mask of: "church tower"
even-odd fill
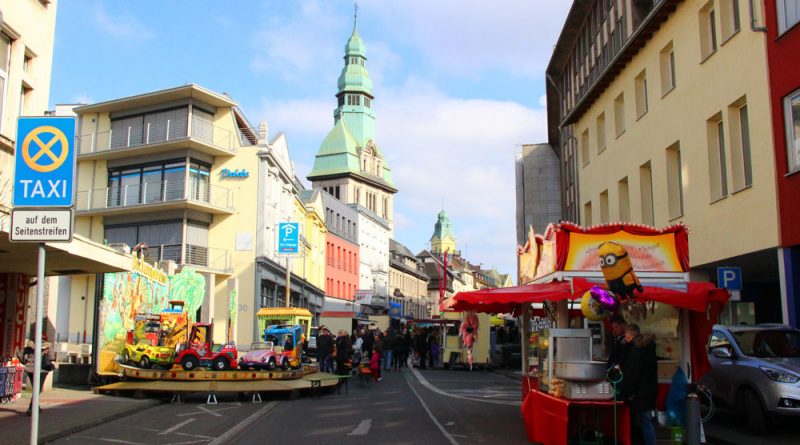
[[[431,253],[441,255],[446,251],[447,251],[449,255],[460,254],[456,250],[456,239],[452,232],[452,226],[446,213],[443,209],[438,215],[438,219],[435,225],[434,232],[430,240]]]
[[[322,189],[347,204],[358,203],[388,221],[391,230],[393,226],[393,195],[398,191],[394,184],[389,166],[375,139],[375,112],[372,108],[374,97],[372,93],[372,81],[366,68],[366,49],[358,31],[356,14],[352,33],[345,46],[344,66],[338,79],[337,106],[334,111],[334,127],[324,139],[316,156],[313,168],[307,177],[314,189]]]

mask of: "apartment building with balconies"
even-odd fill
[[[706,0],[693,2],[677,0],[578,0],[573,3],[547,69],[549,140],[561,156],[563,216],[589,226],[621,220],[661,227],[681,222],[689,226],[692,279],[715,281],[717,266],[741,266],[743,274],[742,307],[752,322],[782,321],[778,278],[778,211],[776,203],[776,183],[765,38],[762,9],[758,3],[741,0]]]
[[[229,304],[231,295],[238,295],[239,327],[232,330],[234,339],[250,340],[255,316],[247,317],[254,307],[255,249],[258,187],[257,172],[249,170],[258,165],[256,132],[230,97],[191,84],[174,88],[77,107],[78,124],[75,232],[105,244],[137,247],[151,262],[172,261],[180,268],[192,268],[205,277],[205,299],[201,308],[201,320],[215,323],[216,340],[223,340],[231,318]],[[70,284],[61,284],[70,290],[74,299],[84,295],[92,308],[94,277],[70,278]]]
[[[429,316],[427,291],[429,279],[422,263],[407,247],[394,239],[390,239],[390,262],[389,277],[390,303],[400,304],[401,310],[401,315],[416,318],[424,318]]]

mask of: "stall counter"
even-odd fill
[[[549,395],[535,388],[531,388],[522,405],[522,412],[529,441],[549,445],[566,445],[571,435],[576,436],[580,422],[587,430],[594,429],[598,423],[601,430],[605,437],[614,437],[613,414],[614,401],[570,400]],[[628,407],[624,402],[618,401],[616,416],[618,443],[622,445],[630,445],[630,416]]]

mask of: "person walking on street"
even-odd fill
[[[333,372],[333,361],[332,357],[334,345],[334,341],[329,330],[326,328],[322,328],[319,336],[317,340],[317,355],[321,373],[322,372],[331,373]]]
[[[370,358],[373,350],[374,338],[373,331],[368,328],[366,328],[363,337],[364,338],[363,343],[362,350],[368,354]]]
[[[39,386],[39,393],[41,394],[43,388],[48,375],[55,367],[50,356],[50,342],[43,341],[41,347],[42,354],[41,361],[41,368],[39,376],[40,385]],[[25,371],[31,384],[31,388],[33,391],[33,385],[35,369],[35,350],[31,341],[23,351],[25,362]],[[26,413],[28,416],[32,416],[33,402],[33,397]],[[40,405],[39,410],[42,410]]]
[[[403,348],[404,338],[401,332],[398,331],[394,336],[392,343],[392,361],[391,365],[394,370],[397,371],[403,366]]]
[[[621,383],[621,394],[623,398],[629,405],[631,413],[632,423],[638,426],[643,437],[643,445],[656,445],[656,439],[652,416],[652,410],[656,409],[657,387],[657,359],[655,345],[655,336],[651,334],[642,335],[638,324],[628,324],[625,329],[625,339],[629,347],[625,354],[622,366],[623,379]]]
[[[345,330],[340,330],[335,342],[335,350],[337,370],[336,371],[338,375],[347,375],[350,371],[352,352],[352,346],[349,336]]]
[[[394,341],[394,337],[391,332],[387,330],[382,337],[383,357],[383,366],[385,371],[389,371],[392,369]]]
[[[612,368],[615,366],[621,366],[624,361],[625,352],[628,350],[629,346],[625,340],[625,329],[627,324],[621,316],[617,315],[611,318],[611,331],[612,335],[608,342],[608,368]]]

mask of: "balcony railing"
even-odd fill
[[[168,120],[162,122],[146,123],[142,126],[137,125],[126,128],[82,135],[77,137],[79,155],[107,152],[114,150],[165,143],[190,138],[210,145],[216,148],[234,154],[237,150],[239,136],[230,130],[215,125],[205,120],[193,116],[192,121],[191,132],[188,131],[186,119]]]
[[[204,247],[188,244],[184,245],[178,244],[164,244],[162,245],[149,245],[146,254],[147,259],[155,262],[167,260],[171,260],[180,265],[185,265],[196,266],[216,270],[227,271],[231,269],[229,252],[223,249]]]
[[[182,201],[196,202],[228,210],[234,210],[234,203],[232,190],[200,181],[190,180],[187,188],[185,180],[166,180],[159,182],[113,186],[100,189],[77,191],[76,210],[81,211],[99,210]]]

